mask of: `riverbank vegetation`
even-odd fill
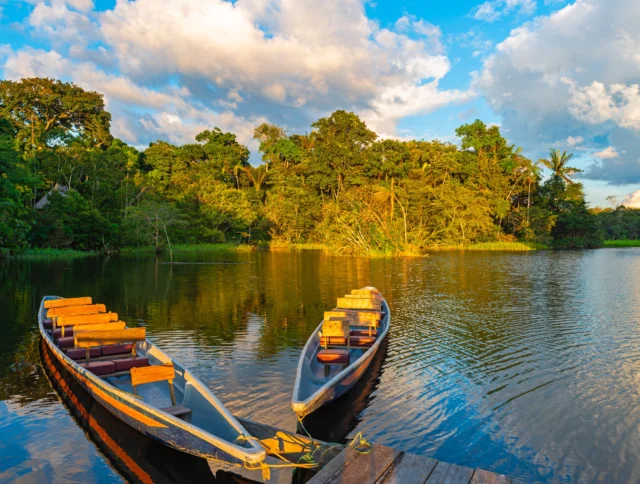
[[[193,244],[271,244],[278,247],[310,244],[346,254],[383,254],[416,253],[428,248],[466,247],[513,247],[513,243],[523,243],[522,247],[596,247],[602,245],[602,235],[630,238],[627,219],[632,210],[618,208],[597,213],[587,208],[581,184],[573,179],[578,170],[570,166],[571,155],[551,150],[549,158],[533,162],[522,155],[521,149],[509,144],[497,128],[478,120],[455,130],[461,146],[435,140],[400,141],[380,138],[355,114],[339,110],[312,123],[308,133],[288,133],[276,125],[262,124],[254,130],[263,164],[252,167],[248,148],[239,143],[235,135],[213,127],[196,135],[192,142],[179,146],[160,139],[141,151],[114,138],[110,131],[111,116],[105,109],[102,95],[67,83],[45,79],[25,79],[18,82],[0,80],[0,245],[5,253],[18,253],[28,248],[69,249],[83,251],[160,250],[171,245],[174,252]],[[542,166],[552,171],[545,181],[542,176]]]

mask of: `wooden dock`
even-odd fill
[[[506,484],[514,482],[506,476],[479,469],[473,469],[443,462],[427,457],[396,450],[391,448],[374,444],[370,453],[362,454],[355,452],[352,447],[348,447],[335,457],[310,480],[307,484],[470,484]]]
[[[308,480],[308,484],[524,484],[520,481],[511,479],[505,476],[480,469],[473,469],[443,462],[429,457],[409,453],[374,444],[370,453],[364,454],[358,453],[351,447],[333,449],[322,453],[324,459],[318,472]],[[305,436],[289,432],[245,419],[237,418],[253,436],[258,438],[267,449],[269,462],[276,463],[272,449],[294,462],[307,453],[312,440]],[[272,472],[271,483],[292,483],[291,468],[286,470]],[[260,472],[236,468],[221,468],[258,482],[262,482]],[[314,444],[323,446],[323,442],[315,440]]]

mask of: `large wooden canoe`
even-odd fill
[[[364,374],[388,333],[390,322],[390,311],[386,301],[375,287],[354,290],[343,298],[338,298],[338,305],[334,310],[326,312],[324,319],[311,335],[302,352],[298,366],[292,401],[292,408],[301,419],[348,392]]]
[[[146,339],[144,328],[123,328],[114,312],[107,322],[92,315],[105,313],[105,307],[93,307],[89,298],[62,299],[56,296],[46,296],[42,301],[39,313],[39,329],[49,354],[59,362],[71,376],[102,405],[119,419],[144,434],[178,450],[202,457],[255,467],[266,459],[266,453],[258,443],[242,438],[250,435],[213,394],[190,372]],[[75,317],[86,314],[86,319]]]

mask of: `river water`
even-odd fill
[[[178,481],[183,469],[199,469],[202,459],[190,459],[129,435],[97,407],[92,421],[105,419],[100,432],[87,431],[60,400],[40,368],[28,364],[40,362],[36,337],[36,310],[43,295],[92,296],[132,326],[145,326],[151,340],[194,372],[235,414],[290,430],[297,428],[290,401],[298,357],[306,339],[338,297],[353,288],[375,284],[391,304],[392,324],[385,352],[375,361],[365,380],[346,398],[307,422],[308,429],[319,439],[343,442],[361,432],[370,441],[466,466],[484,468],[529,482],[636,482],[640,480],[640,248],[589,251],[513,253],[489,252],[439,252],[424,258],[371,259],[329,256],[318,251],[235,253],[200,253],[176,256],[183,264],[168,264],[154,257],[115,257],[65,261],[3,262],[0,268],[0,481],[52,481],[110,482],[131,478],[97,440],[121,441],[132,447],[125,460],[130,468],[140,468],[153,478],[155,468],[164,476],[169,468]]]

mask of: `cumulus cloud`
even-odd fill
[[[639,190],[629,194],[624,197],[622,204],[623,205],[629,208],[640,208],[640,190]]]
[[[193,99],[189,90],[183,87],[169,86],[159,90],[138,85],[126,76],[106,73],[97,69],[93,64],[74,62],[55,51],[48,51],[26,48],[15,52],[10,52],[4,66],[4,77],[11,80],[30,77],[69,78],[75,83],[87,89],[96,91],[105,95],[106,108],[113,114],[112,131],[115,136],[142,147],[146,144],[159,138],[180,144],[192,142],[196,133],[215,126],[234,132],[240,141],[255,148],[252,133],[253,127],[267,120],[264,116],[239,117],[228,111],[219,112]],[[231,95],[232,100],[239,98]]]
[[[510,138],[518,144],[543,152],[557,140],[579,137],[595,141],[598,150],[614,145],[618,150],[619,158],[602,160],[590,166],[584,176],[617,184],[640,182],[637,155],[640,149],[640,96],[638,84],[640,77],[640,3],[635,0],[578,0],[547,16],[541,16],[514,29],[485,61],[480,72],[475,74],[472,86],[484,95],[488,103],[503,119],[503,125],[511,129]]]
[[[525,14],[529,15],[534,13],[537,6],[535,0],[488,0],[473,9],[472,14],[473,18],[489,22],[493,22],[515,10],[522,14]]]
[[[570,147],[574,147],[579,145],[583,143],[585,139],[581,136],[573,137],[574,136],[569,136],[566,140],[566,144]]]
[[[446,55],[440,28],[420,18],[404,14],[392,27],[384,28],[366,16],[363,0],[330,0],[320,3],[309,0],[241,0],[234,2],[219,0],[166,0],[159,9],[157,0],[118,0],[112,10],[94,11],[92,0],[28,0],[34,5],[25,23],[30,32],[51,43],[50,50],[25,48],[9,53],[4,66],[5,76],[11,78],[32,75],[46,75],[63,78],[104,93],[110,109],[114,110],[114,128],[130,137],[145,133],[171,134],[182,133],[174,121],[196,125],[211,119],[224,119],[223,112],[242,120],[267,119],[294,129],[306,129],[310,122],[339,108],[353,110],[362,115],[371,127],[392,136],[396,135],[398,121],[408,115],[425,114],[448,104],[465,102],[475,96],[472,91],[440,88],[440,82],[452,68]]]
[[[603,150],[595,153],[594,154],[593,156],[602,159],[608,159],[617,158],[620,156],[619,154],[613,146],[609,146]]]

